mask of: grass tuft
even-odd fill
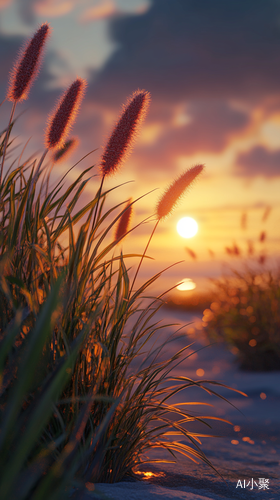
[[[95,167],[88,167],[63,191],[62,179],[51,189],[43,176],[46,150],[39,161],[30,158],[24,162],[19,157],[17,168],[13,161],[0,183],[0,480],[1,500],[54,500],[62,497],[72,484],[82,486],[89,482],[115,482],[133,473],[144,460],[143,454],[156,447],[166,449],[174,460],[176,452],[195,460],[199,459],[214,468],[198,446],[198,435],[188,430],[188,423],[197,420],[209,429],[208,417],[195,415],[170,402],[171,396],[194,385],[220,396],[209,388],[209,381],[194,381],[186,377],[173,377],[173,369],[188,356],[189,344],[168,359],[163,359],[162,350],[174,339],[170,338],[158,347],[149,347],[149,343],[165,327],[154,318],[163,304],[162,296],[147,299],[149,288],[161,275],[163,271],[151,277],[139,287],[135,287],[138,269],[146,257],[146,250],[138,255],[117,253],[117,244],[127,231],[124,220],[135,201],[110,207],[107,202],[111,191],[121,186],[103,190],[105,175],[115,169],[118,161],[104,165],[103,176],[90,202],[81,208],[76,208]],[[48,147],[58,146],[85,86],[84,80],[78,78],[65,94],[47,133]],[[150,94],[137,91],[128,107],[133,113],[120,121],[112,137],[121,137],[121,151],[126,150],[126,145],[146,106]],[[5,149],[9,152],[12,143],[9,139],[13,126],[13,107],[10,123],[1,136],[0,152],[4,164]],[[126,262],[132,257],[141,260],[133,279]],[[176,191],[182,193],[190,181],[189,174],[183,174],[184,182],[180,188],[175,180]],[[188,440],[189,446],[173,439],[173,433]],[[111,236],[119,225],[123,228],[117,239]],[[160,213],[148,244],[161,218]],[[203,169],[199,165],[194,172],[195,176]]]
[[[242,271],[233,271],[234,278],[226,277],[214,281],[216,288],[210,307],[204,310],[203,320],[206,335],[215,340],[224,340],[232,351],[237,357],[240,367],[245,370],[258,371],[265,371],[280,370],[280,273],[264,270],[251,269],[248,267]]]

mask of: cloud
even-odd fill
[[[36,18],[34,8],[37,0],[15,0],[17,1],[18,9],[18,13],[21,20],[24,24],[32,26],[36,23]]]
[[[237,175],[249,178],[259,176],[263,177],[268,178],[280,177],[280,150],[270,151],[265,148],[261,146],[256,146],[249,151],[244,153],[240,153],[237,158],[236,161],[235,171]]]
[[[39,16],[60,17],[70,12],[74,7],[76,3],[72,0],[37,0],[34,6],[34,12]]]
[[[76,4],[75,0],[16,0],[18,7],[18,13],[20,18],[23,23],[31,26],[35,24],[37,20],[37,16],[60,17],[65,15],[69,13],[74,8]]]
[[[184,124],[176,125],[172,119],[167,123],[162,125],[158,124],[158,130],[154,124],[154,131],[155,139],[150,142],[145,139],[145,129],[143,141],[140,136],[140,144],[135,148],[136,152],[137,166],[140,173],[144,165],[149,165],[155,170],[161,171],[166,170],[170,170],[170,165],[174,164],[179,157],[186,156],[191,156],[197,153],[212,153],[216,154],[223,151],[233,139],[237,135],[241,135],[244,131],[250,122],[250,117],[245,113],[235,110],[225,101],[211,102],[207,101],[203,102],[194,102],[187,107],[189,120]],[[146,125],[147,131],[149,136],[149,130],[153,131],[153,125]]]
[[[82,24],[93,22],[97,20],[106,19],[110,19],[114,17],[119,17],[125,13],[132,13],[137,15],[145,13],[149,8],[149,1],[151,0],[145,1],[148,3],[143,3],[138,6],[133,2],[126,5],[121,4],[117,7],[116,0],[100,0],[98,4],[88,8],[81,15],[79,19]]]
[[[1,101],[7,90],[8,81],[8,77],[10,72],[12,68],[13,63],[18,53],[20,47],[25,40],[20,36],[7,37],[0,35],[0,56],[1,64],[0,81]]]
[[[94,83],[91,91],[98,99],[114,105],[117,101],[121,102],[129,94],[138,87],[151,91],[153,98],[163,102],[175,103],[181,100],[231,98],[258,99],[270,94],[279,92],[280,68],[278,62],[280,46],[280,3],[273,0],[267,0],[264,5],[263,0],[234,0],[226,2],[222,0],[160,0],[153,0],[151,8],[141,15],[135,16],[120,16],[110,21],[110,33],[112,40],[120,46],[110,58]]]
[[[279,98],[280,67],[278,63],[280,48],[280,3],[273,0],[233,0],[226,2],[219,0],[151,0],[151,7],[143,13],[130,15],[118,12],[114,1],[106,0],[87,10],[82,20],[108,19],[109,32],[116,48],[101,69],[88,70],[88,87],[78,127],[81,137],[82,154],[105,143],[123,104],[137,87],[151,91],[152,101],[148,116],[131,160],[133,166],[145,176],[145,169],[149,176],[152,167],[157,177],[161,169],[166,171],[176,164],[176,158],[201,153],[222,153],[238,137],[250,128],[252,108],[257,105],[259,110],[273,99]],[[43,92],[45,83],[52,79],[49,70],[45,69],[36,83],[32,97],[28,103],[36,116],[42,115],[43,121],[52,107],[58,91]],[[22,11],[26,11],[27,18],[39,9],[47,9],[59,16],[59,8],[74,5],[73,0],[21,0]],[[239,155],[235,173],[241,176],[262,175],[249,165],[253,151]],[[3,68],[7,68],[11,52],[19,46],[19,37],[10,37],[8,47],[5,39],[1,47],[8,48],[7,58],[1,58]],[[268,165],[273,165],[273,153],[263,149]],[[233,106],[233,102],[242,104],[239,108]],[[54,52],[49,60],[59,56]],[[3,74],[2,70],[0,77],[0,86]],[[47,69],[47,59],[43,66]],[[272,172],[273,166],[266,171]]]
[[[98,20],[102,19],[106,19],[111,17],[119,13],[118,9],[116,8],[115,3],[111,0],[105,0],[96,5],[85,10],[80,17],[80,22],[83,23],[87,23]]]
[[[0,0],[0,10],[1,10],[5,8],[9,5],[11,4],[12,0]]]
[[[231,108],[227,102],[218,101],[216,102],[208,101],[202,102],[192,102],[188,109],[190,118],[190,122],[184,125],[170,128],[166,132],[161,139],[161,147],[174,145],[173,146],[179,154],[187,154],[191,155],[200,151],[214,152],[215,153],[222,151],[228,143],[233,134],[242,132],[249,122],[249,117],[244,113]]]
[[[152,0],[150,9],[138,16],[123,15],[111,19],[109,23],[109,33],[117,48],[99,72],[91,77],[87,99],[99,107],[117,114],[121,105],[132,92],[138,88],[150,91],[152,100],[146,126],[155,132],[153,140],[140,142],[135,152],[140,170],[140,163],[148,168],[168,169],[177,157],[192,155],[201,152],[219,153],[223,151],[246,131],[250,137],[249,126],[254,108],[265,110],[271,101],[280,97],[280,66],[278,62],[280,50],[280,2],[273,0],[232,0],[227,2],[220,0]],[[185,107],[185,124],[183,118],[179,124],[174,118],[175,109]],[[232,103],[238,103],[240,107],[234,107]]]

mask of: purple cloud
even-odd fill
[[[149,164],[158,169],[170,169],[170,162],[173,162],[175,157],[192,155],[198,152],[205,152],[218,153],[224,150],[231,139],[232,134],[242,132],[249,122],[249,118],[245,113],[235,110],[225,102],[220,101],[216,102],[207,101],[203,102],[199,101],[191,104],[188,108],[188,116],[190,116],[190,122],[178,127],[171,124],[167,125],[156,141],[149,145],[136,148],[137,154],[137,161],[140,170],[142,164]]]
[[[232,102],[245,103],[248,109],[256,103],[268,102],[267,96],[279,96],[280,68],[278,62],[280,50],[280,26],[277,20],[280,16],[280,4],[274,0],[210,0],[152,0],[151,8],[141,15],[118,15],[109,22],[109,34],[118,47],[101,69],[89,72],[88,87],[83,106],[73,133],[81,137],[80,153],[85,154],[92,149],[102,145],[112,130],[114,123],[109,127],[106,115],[107,111],[117,119],[122,104],[138,88],[151,91],[152,101],[146,125],[160,125],[160,130],[153,143],[136,146],[132,159],[139,164],[143,173],[145,169],[168,169],[176,156],[191,155],[200,151],[217,153],[223,151],[234,137],[244,131],[250,122],[250,112],[238,110],[232,106]],[[40,133],[43,138],[44,120],[60,94],[59,90],[44,90],[51,77],[48,62],[59,54],[47,52],[39,78],[27,103],[30,113],[42,117],[42,129]],[[0,77],[0,90],[4,97],[6,89],[6,75],[23,38],[19,37],[2,37],[0,41],[0,53],[2,69]],[[175,109],[184,105],[190,121],[180,126],[174,124]],[[243,176],[249,159],[243,155],[235,172]],[[25,0],[21,3],[30,11],[34,12],[34,0]],[[251,169],[251,177],[258,170]],[[273,154],[266,152],[271,160]]]
[[[239,154],[236,160],[236,164],[235,171],[237,175],[243,176],[248,178],[253,177],[259,176],[268,178],[279,177],[280,175],[280,150],[272,151],[268,150],[262,146],[256,146],[247,152]]]
[[[171,0],[153,0],[151,9],[139,16],[122,16],[111,21],[110,28],[111,38],[120,45],[99,74],[92,86],[91,93],[92,98],[114,106],[137,88],[145,88],[151,92],[154,100],[171,103],[186,99],[229,98],[256,99],[262,98],[266,95],[279,92],[280,68],[278,63],[280,46],[280,26],[278,22],[280,11],[280,4],[272,0],[227,0]]]

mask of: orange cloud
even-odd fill
[[[43,15],[53,17],[59,17],[64,15],[70,12],[74,7],[74,0],[38,0],[34,5],[34,10],[37,15]]]
[[[113,1],[111,0],[105,0],[105,2],[101,2],[101,3],[84,11],[82,15],[80,17],[80,22],[85,23],[91,22],[96,20],[105,19],[112,16],[117,14],[119,12],[116,7]]]
[[[0,10],[6,8],[10,3],[11,5],[11,0],[0,0]]]

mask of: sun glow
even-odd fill
[[[196,284],[194,283],[192,279],[188,278],[185,278],[176,288],[181,291],[192,290],[195,288],[196,288]]]
[[[180,236],[185,238],[189,238],[194,237],[198,230],[198,225],[196,221],[193,218],[189,217],[185,217],[181,219],[180,219],[177,224],[177,231]]]

